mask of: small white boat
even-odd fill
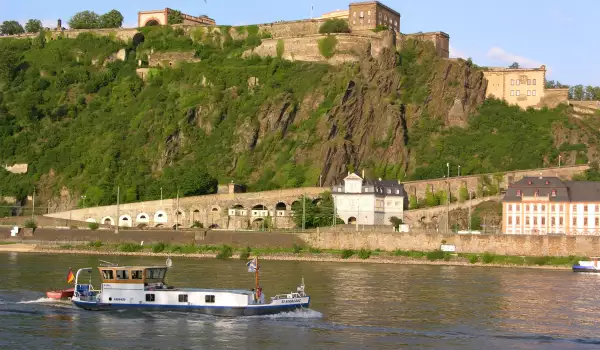
[[[92,268],[82,268],[77,271],[75,279],[75,292],[71,300],[77,307],[88,310],[121,310],[125,309],[148,310],[164,310],[187,311],[220,316],[240,316],[267,315],[281,313],[309,307],[310,297],[305,294],[304,278],[295,292],[276,295],[267,303],[258,282],[258,258],[247,263],[249,272],[255,272],[256,280],[256,289],[249,290],[180,288],[165,285],[166,274],[172,262],[167,258],[167,266],[120,266],[113,264],[98,267],[102,281],[101,289],[95,290],[91,283],[91,276]],[[82,282],[82,272],[89,272],[89,283]]]
[[[573,265],[572,268],[573,272],[583,272],[600,273],[600,257],[590,257],[591,261],[578,261],[578,265]]]

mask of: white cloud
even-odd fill
[[[504,49],[497,47],[493,47],[486,53],[487,57],[491,59],[500,62],[508,66],[514,62],[518,62],[520,66],[524,68],[538,68],[544,64],[536,60],[506,52]]]
[[[469,57],[467,54],[461,51],[450,45],[449,50],[449,56],[453,58],[459,58],[468,59]]]

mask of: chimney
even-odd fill
[[[234,194],[235,192],[235,184],[232,180],[228,185],[228,193],[230,194]]]
[[[57,24],[57,30],[61,30],[62,28],[62,23],[61,19],[58,19]]]
[[[365,172],[363,168],[362,173],[362,177],[364,180],[365,176]]]

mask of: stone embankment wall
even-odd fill
[[[552,236],[542,235],[538,236],[528,235],[462,235],[454,234],[450,235],[419,233],[405,233],[377,231],[373,232],[357,232],[349,229],[343,230],[313,232],[300,234],[301,238],[310,246],[321,249],[349,249],[358,250],[363,248],[372,250],[379,249],[387,251],[400,250],[432,251],[439,249],[442,242],[455,245],[457,253],[482,253],[487,252],[502,255],[529,256],[596,256],[600,250],[600,236]]]

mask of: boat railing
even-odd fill
[[[98,298],[99,293],[100,295],[100,291],[94,289],[93,285],[89,284],[78,284],[75,289],[74,296],[79,298],[80,300],[85,301],[96,301]]]
[[[289,294],[282,294],[276,295],[270,299],[273,299],[271,300],[287,299],[302,298],[300,297],[304,296],[299,293],[291,293]]]

